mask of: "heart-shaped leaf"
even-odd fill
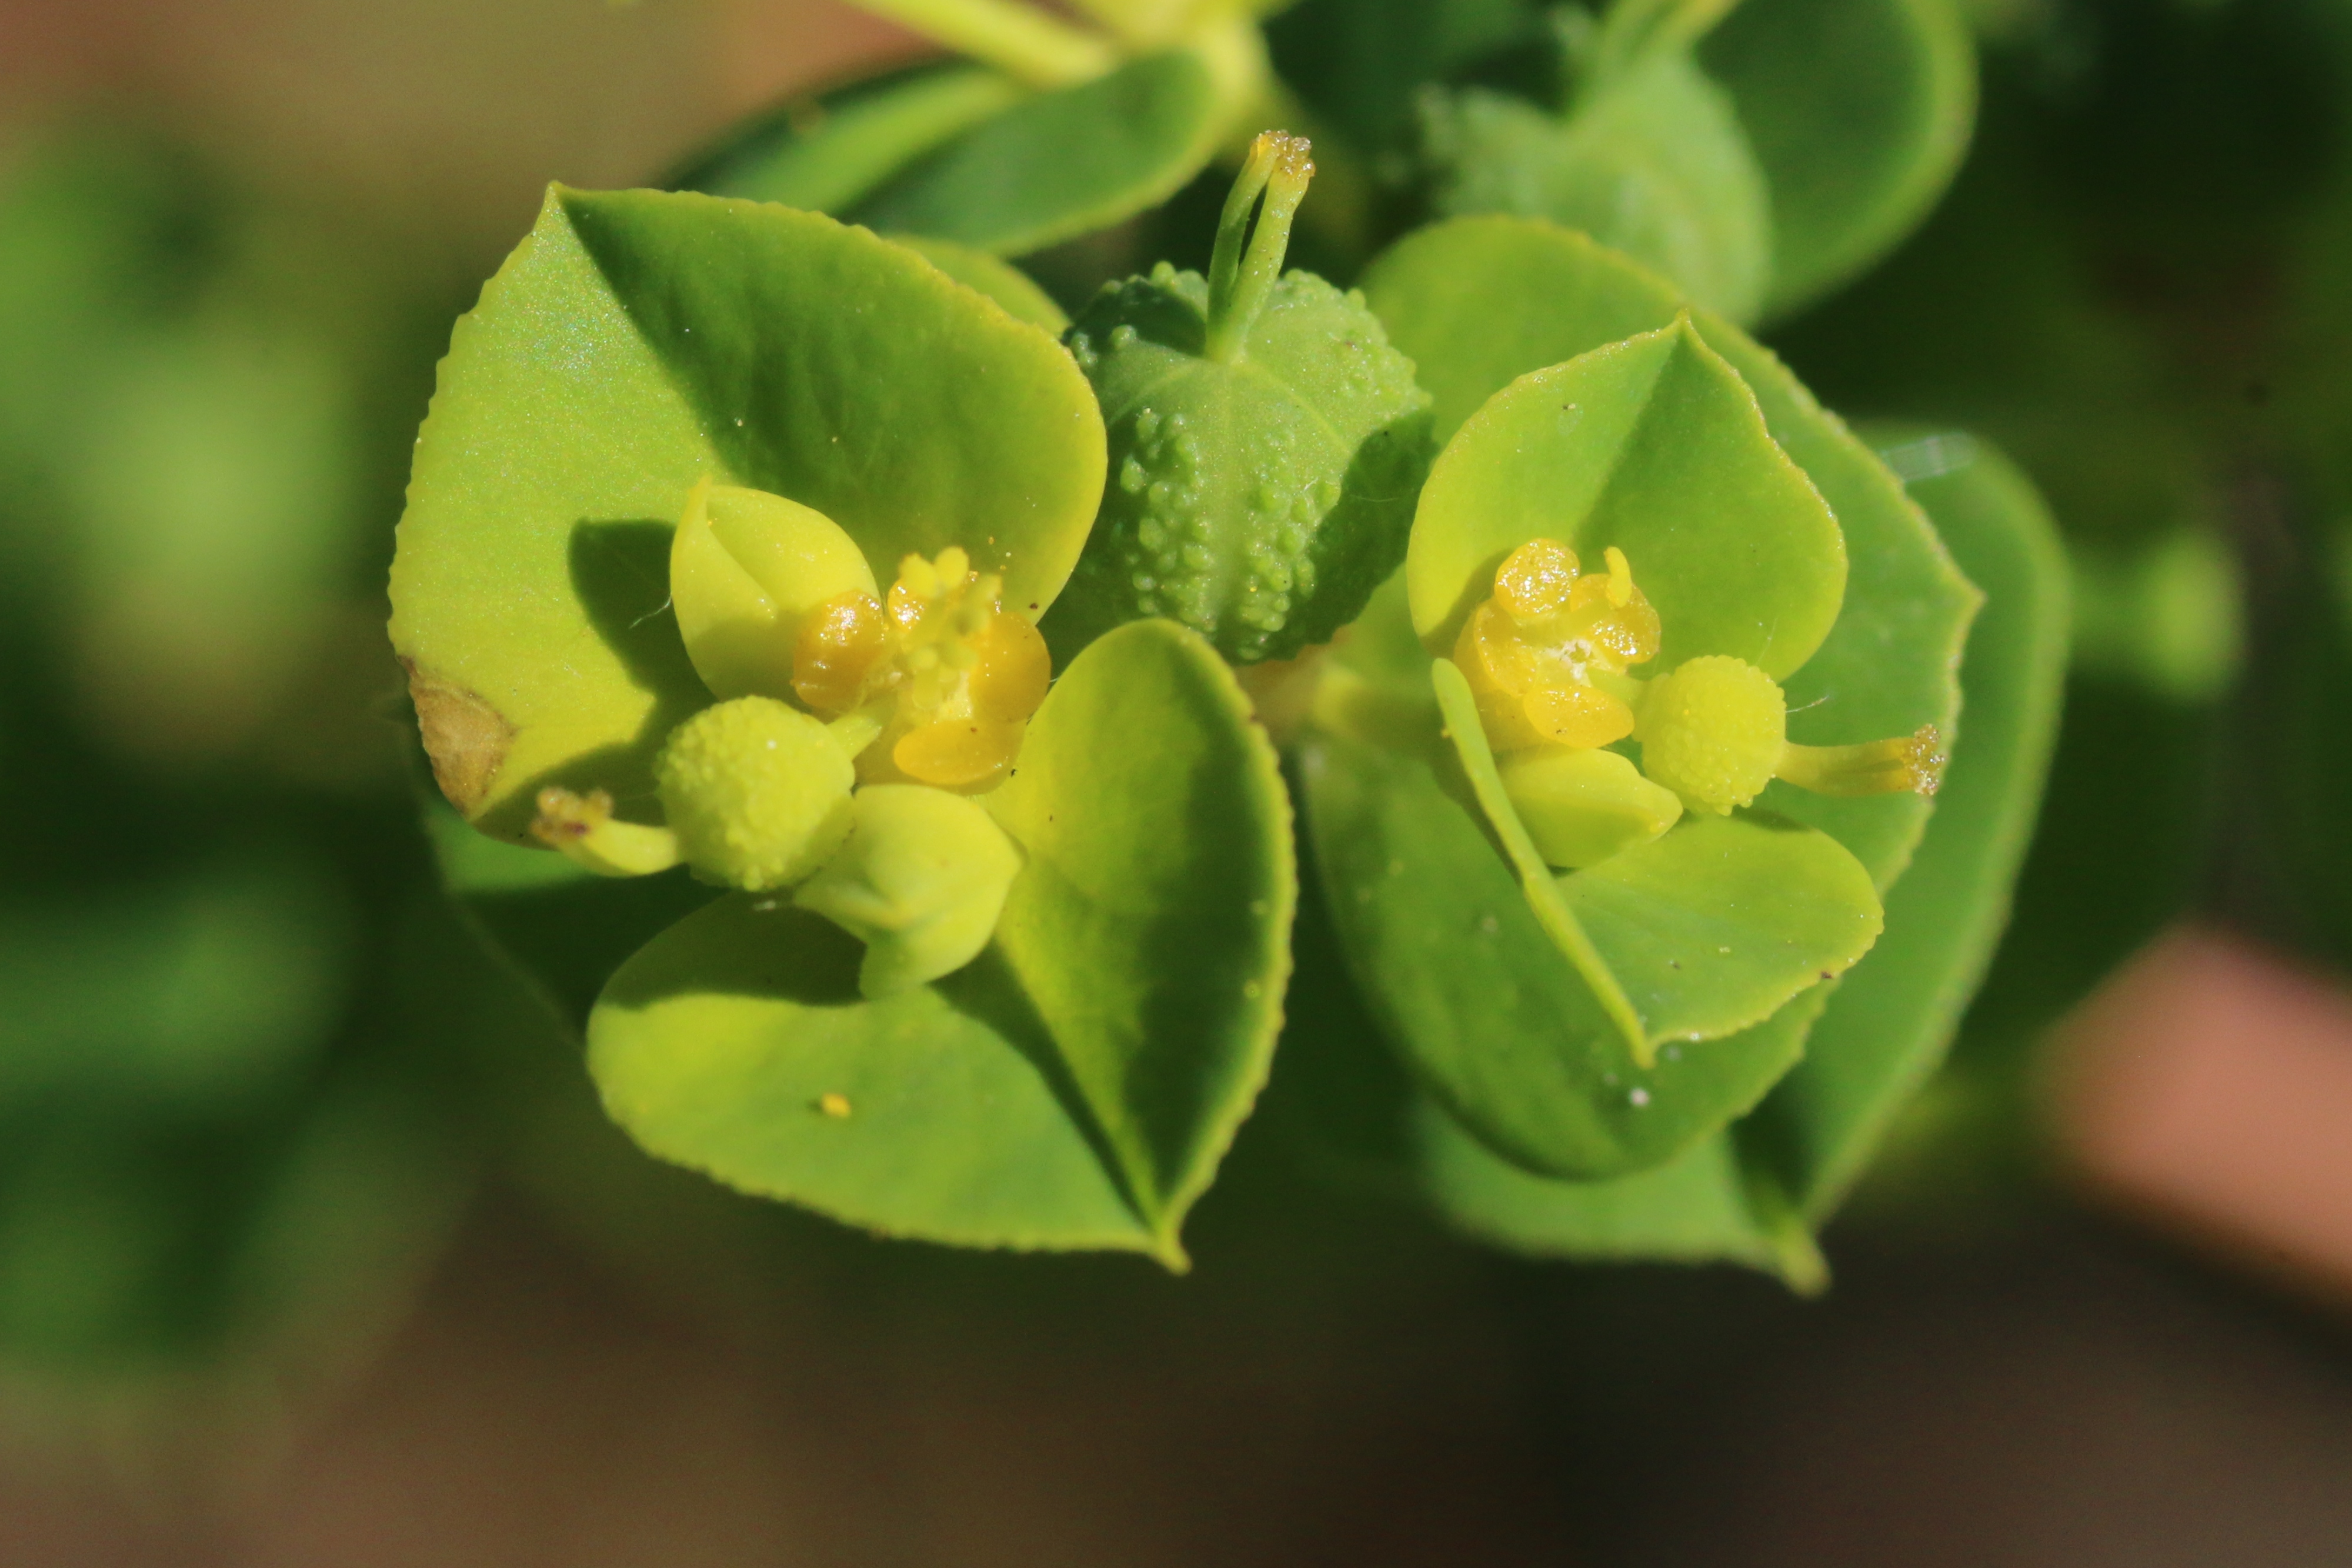
[[[1773,240],[1769,312],[1782,314],[1846,281],[1902,239],[1942,195],[1969,142],[1976,103],[1975,59],[1968,25],[1949,0],[1745,0],[1699,45],[1699,63],[1727,92],[1769,192]]]
[[[1656,668],[1665,672],[1701,654],[1733,655],[1784,679],[1812,655],[1837,619],[1848,570],[1837,521],[1804,473],[1774,442],[1753,394],[1685,318],[1664,329],[1597,349],[1520,379],[1491,398],[1450,440],[1423,489],[1405,568],[1415,627],[1433,652],[1448,652],[1471,609],[1492,592],[1494,570],[1515,547],[1538,536],[1557,539],[1597,563],[1605,546],[1621,546],[1664,627]]]
[[[1377,1104],[1352,1107],[1351,1121],[1386,1123],[1377,1148],[1359,1149],[1470,1235],[1540,1256],[1747,1262],[1801,1282],[1819,1274],[1801,1224],[1825,1219],[1898,1110],[1938,1058],[2000,930],[2051,746],[2065,650],[2063,558],[2031,488],[1988,447],[1945,434],[1937,448],[1968,460],[1910,487],[1988,599],[1967,643],[1968,727],[1953,752],[1933,817],[1910,868],[1887,899],[1887,933],[1826,995],[1801,1061],[1731,1137],[1717,1137],[1655,1168],[1601,1183],[1544,1180],[1503,1159],[1400,1081]],[[1347,1074],[1379,1080],[1385,1068],[1351,1040]],[[1920,451],[1917,433],[1872,432],[1878,440]]]
[[[1454,563],[1420,600],[1409,628],[1395,588],[1384,591],[1334,658],[1339,668],[1317,710],[1321,763],[1307,773],[1309,815],[1335,917],[1372,1011],[1431,1090],[1484,1142],[1528,1168],[1583,1178],[1638,1171],[1680,1154],[1748,1109],[1797,1058],[1811,1015],[1827,997],[1815,981],[1851,963],[1876,929],[1870,887],[1892,883],[1926,815],[1906,800],[1845,801],[1845,816],[1776,784],[1767,798],[1783,816],[1805,805],[1826,836],[1774,837],[1758,823],[1727,824],[1763,866],[1781,847],[1807,848],[1764,877],[1815,887],[1817,922],[1791,905],[1793,942],[1723,990],[1675,985],[1689,932],[1643,953],[1643,913],[1604,941],[1598,927],[1646,873],[1639,857],[1591,885],[1597,899],[1548,902],[1526,846],[1516,858],[1530,898],[1508,899],[1514,871],[1480,830],[1472,780],[1481,748],[1466,716],[1433,772],[1428,704],[1410,700],[1414,628],[1439,634],[1466,596],[1459,583],[1539,529],[1491,521],[1594,482],[1576,473],[1502,484],[1459,510]],[[1725,322],[1679,323],[1674,293],[1590,240],[1543,226],[1484,218],[1443,226],[1402,243],[1367,280],[1374,307],[1429,355],[1441,416],[1461,426],[1448,458],[1480,433],[1464,405],[1516,382],[1535,354],[1588,354],[1594,331],[1671,328],[1644,345],[1724,347],[1722,360],[1754,372],[1758,391],[1740,439],[1796,458],[1812,529],[1836,536],[1806,478],[1812,477],[1872,548],[1819,648],[1790,679],[1794,702],[1825,659],[1855,695],[1831,740],[1893,732],[1954,717],[1953,658],[1975,597],[1890,474],[1768,356]],[[1657,1072],[1679,1074],[1671,1100],[1657,1082],[1636,1083],[1591,975],[1599,963],[1631,1007],[1689,1006],[1680,1023],[1743,1032],[1658,1052]],[[1507,470],[1559,432],[1567,399],[1528,393],[1524,435],[1494,443],[1495,461]],[[1568,927],[1582,932],[1591,956],[1562,963],[1541,950]],[[1691,355],[1700,387],[1747,380]],[[1506,966],[1486,953],[1507,931],[1530,943]],[[1633,1138],[1622,1128],[1633,1108],[1612,1096],[1637,1088],[1645,1095]],[[1923,666],[1887,676],[1866,668],[1865,645],[1885,661]],[[1506,847],[1512,837],[1506,800],[1489,813]],[[1653,848],[1660,868],[1682,851],[1672,835]],[[1390,896],[1388,879],[1418,874],[1411,895]],[[1754,902],[1761,882],[1741,891],[1718,879],[1715,891]],[[1664,591],[1628,542],[1646,592]],[[1657,483],[1671,487],[1675,464],[1661,455]],[[1433,475],[1428,507],[1451,504]],[[1599,958],[1614,942],[1627,973]],[[1739,958],[1746,938],[1713,942]],[[1558,367],[1517,384],[1540,388]]]
[[[1339,940],[1311,877],[1304,887],[1294,942],[1298,961],[1278,1063],[1262,1116],[1326,1178],[1393,1200],[1424,1206],[1454,1228],[1490,1244],[1538,1256],[1699,1262],[1720,1259],[1771,1268],[1780,1248],[1748,1201],[1734,1141],[1727,1133],[1703,1139],[1672,1160],[1635,1173],[1595,1182],[1542,1177],[1496,1154],[1420,1090],[1382,1043],[1342,960]]]
[[[1264,1082],[1278,1026],[1295,887],[1286,803],[1269,748],[1231,673],[1199,637],[1167,622],[1138,622],[1104,637],[1071,664],[1032,721],[1017,773],[991,804],[1026,855],[991,948],[966,971],[877,1003],[858,997],[858,945],[829,924],[775,901],[732,895],[666,931],[615,975],[590,1019],[590,1063],[612,1115],[648,1150],[753,1193],[782,1198],[885,1233],[972,1245],[1140,1250],[1181,1267],[1178,1231]]]
[[[554,189],[536,226],[457,328],[418,447],[392,578],[394,646],[409,666],[421,725],[444,791],[478,826],[518,837],[544,784],[610,790],[626,813],[648,808],[651,759],[676,721],[710,700],[686,658],[667,593],[669,538],[693,484],[703,477],[787,496],[839,522],[887,582],[904,553],[963,544],[980,569],[1003,572],[1007,604],[1039,616],[1067,576],[1099,500],[1104,461],[1101,421],[1087,384],[1058,344],[905,249],[820,216],[758,204],[646,192],[590,194]]]
[[[968,130],[848,208],[846,215],[877,229],[944,238],[996,254],[1026,253],[1110,226],[1164,201],[1200,171],[1214,150],[1230,111],[1209,66],[1192,49],[1176,49],[1139,58],[1090,82],[1031,97]]]
[[[1800,467],[1832,510],[1844,540],[1848,569],[1843,602],[1828,637],[1786,685],[1791,741],[1822,745],[1907,732],[1926,720],[1951,737],[1959,705],[1957,674],[1967,629],[1979,596],[1956,568],[1926,517],[1888,468],[1769,353],[1733,326],[1697,310],[1693,320],[1706,344],[1730,364],[1755,396],[1772,440]],[[1442,223],[1406,237],[1373,264],[1363,283],[1369,300],[1433,396],[1438,436],[1446,439],[1488,399],[1518,377],[1637,333],[1672,325],[1684,304],[1670,286],[1585,237],[1540,222],[1492,216]],[[1928,818],[1929,802],[1917,796],[1835,800],[1774,784],[1759,805],[1831,833],[1869,868],[1883,894],[1900,872]]]
[[[1801,992],[1851,967],[1876,941],[1883,923],[1879,902],[1865,868],[1829,836],[1756,814],[1727,817],[1697,816],[1663,837],[1558,880],[1561,894],[1592,938],[1604,963],[1634,1003],[1654,1044],[1664,1039],[1707,1040],[1769,1016]]]

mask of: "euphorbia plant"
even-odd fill
[[[1046,653],[1033,626],[1061,590],[1097,505],[1105,452],[1094,396],[1066,351],[910,252],[814,215],[697,196],[554,192],[537,227],[460,329],[423,436],[394,574],[394,630],[443,792],[483,830],[556,845],[593,873],[677,876],[673,862],[734,890],[663,931],[612,976],[586,1025],[593,1068],[614,1115],[650,1149],[733,1183],[890,1231],[971,1243],[1136,1247],[1177,1259],[1176,1230],[1265,1075],[1285,975],[1292,883],[1286,803],[1234,677],[1193,633],[1150,622],[1098,639],[1046,685]]]
[[[1181,1263],[1180,1228],[1269,1074],[1292,964],[1293,838],[1276,746],[1289,747],[1321,875],[1288,1031],[1319,1121],[1459,1223],[1538,1250],[1741,1258],[1811,1277],[1810,1232],[1944,1037],[1996,928],[2041,762],[2055,611],[2029,497],[1969,479],[1951,512],[1966,574],[1899,478],[1739,330],[1619,254],[1542,220],[1463,217],[1405,237],[1350,292],[1283,266],[1313,168],[1303,139],[1269,132],[1249,142],[1203,274],[1160,267],[1106,287],[1069,321],[1001,252],[1109,220],[1116,203],[1023,228],[1111,101],[1073,99],[1153,64],[1097,50],[986,126],[942,113],[977,81],[950,66],[877,86],[698,176],[911,230],[902,242],[787,205],[691,195],[552,192],[539,224],[459,329],[423,436],[394,574],[394,632],[442,792],[480,834],[441,833],[452,882],[582,1026],[606,1109],[651,1152],[879,1231],[982,1246],[1132,1248]],[[1695,83],[1687,51],[1723,7],[1638,4],[1612,14],[1594,68]],[[1256,37],[1246,7],[1105,8],[1123,48]],[[1806,240],[1852,256],[1878,208],[1850,203]],[[1979,570],[2017,590],[1995,637],[1969,634]],[[1916,853],[1948,884],[1915,908],[1897,881]],[[1017,7],[955,5],[911,10],[1014,29]],[[1958,726],[1962,660],[1992,696]]]
[[[1423,497],[1408,567],[1336,653],[1301,753],[1326,903],[1368,1007],[1434,1103],[1383,1109],[1385,1158],[1470,1228],[1541,1250],[1743,1258],[1812,1276],[1803,1223],[1835,1201],[1885,1118],[1940,1046],[2000,921],[2046,748],[2062,606],[2032,502],[1998,482],[1950,515],[1970,556],[2011,597],[1970,641],[1977,595],[1898,477],[1735,327],[1692,312],[1671,287],[1574,234],[1519,219],[1467,219],[1423,231],[1375,265],[1366,292],[1431,385],[1449,443]],[[1610,565],[1576,580],[1596,651],[1581,679],[1504,693],[1490,673],[1463,674],[1522,640],[1507,601],[1540,595],[1569,549]],[[1931,851],[1948,885],[1913,903],[1896,879]],[[1935,819],[1918,789],[1950,740],[1954,769]],[[1982,697],[1962,716],[1958,673],[1982,666]],[[1685,673],[1706,673],[1714,689],[1677,703]],[[1670,672],[1644,688],[1626,677],[1653,663]],[[1530,734],[1530,717],[1585,731]]]

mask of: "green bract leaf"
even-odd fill
[[[959,62],[929,62],[854,83],[814,98],[794,98],[735,132],[667,182],[672,187],[772,202],[812,211],[843,212],[928,153],[1032,96],[1032,89],[996,69]]]
[[[1545,865],[1505,793],[1467,683],[1451,661],[1438,660],[1433,671],[1446,730],[1479,806],[1520,877],[1535,917],[1577,969],[1646,1067],[1655,1045],[1670,1039],[1706,1040],[1762,1021],[1801,991],[1853,964],[1880,934],[1881,910],[1866,870],[1828,836],[1755,817],[1695,817],[1675,833],[1617,853],[1582,872],[1557,877]]]
[[[1030,98],[960,136],[848,209],[848,216],[877,229],[946,238],[998,255],[1025,253],[1117,223],[1166,199],[1201,170],[1213,152],[1228,114],[1213,71],[1194,50],[1176,49],[1135,59],[1097,80]]]
[[[710,700],[688,661],[667,600],[669,539],[694,482],[706,476],[812,506],[850,532],[884,582],[904,554],[964,545],[979,569],[1004,573],[1006,604],[1035,617],[1059,591],[1089,527],[1103,478],[1101,422],[1087,384],[1057,344],[904,249],[824,217],[756,204],[646,192],[590,194],[553,189],[536,227],[458,327],[420,439],[393,574],[394,631],[443,790],[478,826],[514,837],[542,784],[607,790],[627,808],[649,798],[651,757],[676,721]]]
[[[1783,313],[1845,281],[1898,242],[1941,196],[1969,143],[1976,102],[1975,60],[1968,26],[1949,0],[1745,0],[1698,47],[1699,62],[1727,91],[1769,191],[1773,245],[1768,311]]]
[[[1866,869],[1829,836],[1760,816],[1714,817],[1701,815],[1664,837],[1559,880],[1560,890],[1637,1007],[1654,1041],[1668,1038],[1709,1039],[1760,1020],[1813,984],[1852,966],[1876,941],[1884,922]]]
[[[1019,268],[991,255],[949,241],[916,236],[893,236],[894,241],[919,254],[953,279],[981,292],[1013,316],[1057,337],[1069,326],[1069,317],[1048,294]]]
[[[1445,216],[1507,214],[1549,219],[1592,234],[1677,279],[1693,298],[1735,320],[1750,320],[1762,306],[1774,273],[1771,207],[1767,184],[1727,96],[1680,51],[1665,51],[1594,89],[1565,120],[1516,97],[1475,88],[1433,102],[1426,131],[1430,155],[1440,170],[1433,204]]]
[[[1603,541],[1577,533],[1578,495],[1622,484],[1678,357],[1696,408],[1738,408],[1732,459],[1686,474],[1692,487],[1723,486],[1701,515],[1741,517],[1760,491],[1722,479],[1722,470],[1764,475],[1760,495],[1784,498],[1797,559],[1839,532],[1814,488],[1828,493],[1873,557],[1795,642],[1792,707],[1827,665],[1836,672],[1837,740],[1952,722],[1953,662],[1974,597],[1894,478],[1761,351],[1720,321],[1695,327],[1670,289],[1588,240],[1546,226],[1488,218],[1445,225],[1409,240],[1375,267],[1367,292],[1392,329],[1430,355],[1440,419],[1461,426],[1424,492],[1423,518],[1454,521],[1416,541],[1406,572],[1413,623],[1393,584],[1353,631],[1318,708],[1307,775],[1311,821],[1335,918],[1371,1009],[1433,1093],[1486,1145],[1529,1169],[1583,1179],[1639,1171],[1681,1154],[1749,1107],[1794,1060],[1828,990],[1814,983],[1854,962],[1879,925],[1873,889],[1893,881],[1926,814],[1906,799],[1822,802],[1775,784],[1767,798],[1782,816],[1805,809],[1823,834],[1793,833],[1754,818],[1689,820],[1662,839],[1549,885],[1493,778],[1465,688],[1445,704],[1456,743],[1432,764],[1434,719],[1411,697],[1416,639],[1443,649],[1476,583],[1513,544],[1546,532],[1591,549]],[[1600,997],[1613,986],[1643,1020],[1641,1037],[1744,1030],[1659,1050],[1654,1078],[1636,1075]],[[1617,534],[1665,624],[1668,665],[1713,647],[1675,648],[1674,570],[1648,565],[1641,544]],[[1555,391],[1572,373],[1643,363],[1658,363],[1618,405]],[[1632,436],[1593,443],[1602,457],[1538,472],[1544,449],[1610,434],[1598,416],[1610,411]],[[1448,469],[1471,453],[1498,471],[1492,484],[1452,493]],[[1530,896],[1509,897],[1515,877],[1472,816],[1478,795]],[[1581,931],[1591,953],[1561,963],[1543,951],[1565,931]],[[1679,478],[1674,454],[1647,458],[1662,501]],[[1695,446],[1708,426],[1687,413],[1658,424]],[[1566,499],[1567,527],[1513,519]],[[1730,920],[1749,929],[1705,940],[1692,921]],[[1703,583],[1719,564],[1693,550],[1684,568]],[[1718,616],[1733,636],[1758,638],[1756,623]],[[1727,600],[1763,579],[1751,568],[1748,584],[1719,578]],[[1610,350],[1597,334],[1652,330]],[[1488,410],[1464,423],[1471,399],[1494,395]],[[1696,598],[1684,617],[1704,623],[1709,604]],[[1497,942],[1528,944],[1501,961]],[[1441,702],[1451,667],[1436,665]]]
[[[1848,569],[1837,522],[1806,476],[1774,443],[1753,394],[1686,320],[1524,377],[1491,399],[1448,443],[1423,491],[1405,567],[1415,627],[1433,652],[1449,652],[1470,610],[1493,591],[1495,569],[1514,548],[1538,536],[1556,539],[1597,563],[1605,546],[1622,547],[1665,627],[1655,668],[1663,673],[1703,654],[1734,655],[1783,679],[1812,656],[1837,617]]]
[[[1486,839],[1452,750],[1433,731],[1417,753],[1323,731],[1309,737],[1300,752],[1309,825],[1331,914],[1367,1005],[1425,1086],[1486,1142],[1529,1169],[1584,1180],[1646,1168],[1667,1160],[1747,1110],[1796,1058],[1815,1005],[1809,994],[1757,1027],[1701,1044],[1666,1044],[1647,1070],[1635,1066],[1624,1034],[1538,920],[1518,878]]]
[[[1321,122],[1331,126],[1360,152],[1383,153],[1399,148],[1411,133],[1415,89],[1525,36],[1529,18],[1522,0],[1300,0],[1271,17],[1265,31],[1278,74]]]
[[[1824,1217],[1857,1174],[1893,1116],[1938,1063],[2009,917],[2011,896],[2030,838],[2053,742],[2067,647],[2065,556],[2032,485],[1993,449],[1963,437],[1874,430],[1884,446],[1905,445],[1910,459],[1939,451],[1950,466],[1909,486],[1987,600],[1966,645],[1966,718],[1924,840],[1887,901],[1888,934],[1843,983],[1811,1037],[1805,1061],[1780,1085],[1754,1120],[1753,1141],[1797,1205],[1814,1219]]]
[[[1824,1219],[1864,1163],[1891,1118],[1938,1060],[2002,926],[2050,752],[2065,651],[2064,560],[2035,496],[2016,471],[1986,447],[1951,435],[1913,439],[1874,432],[1923,462],[1932,445],[1958,465],[1911,486],[1955,553],[1989,595],[1967,648],[1968,725],[1954,751],[1925,839],[1887,902],[1888,932],[1832,991],[1798,1064],[1730,1139],[1717,1140],[1655,1171],[1601,1184],[1542,1181],[1505,1163],[1426,1104],[1399,1116],[1411,1133],[1401,1153],[1433,1202],[1467,1232],[1526,1251],[1579,1257],[1734,1260],[1777,1269],[1800,1282],[1816,1268],[1800,1225]],[[1787,1214],[1769,1199],[1785,1192]]]
[[[772,901],[733,895],[664,933],[614,977],[589,1024],[591,1065],[614,1117],[649,1150],[753,1193],[789,1199],[881,1232],[975,1245],[1141,1250],[1181,1267],[1178,1231],[1264,1081],[1278,1022],[1295,889],[1286,802],[1268,747],[1231,674],[1201,639],[1167,623],[1145,622],[1104,637],[1069,667],[1033,721],[1016,774],[991,804],[1026,855],[989,952],[949,979],[870,1004],[857,995],[858,944],[825,922]]]
[[[1776,1255],[1748,1199],[1734,1140],[1727,1136],[1712,1137],[1663,1165],[1611,1180],[1570,1183],[1537,1175],[1501,1160],[1432,1102],[1414,1103],[1407,1124],[1415,1176],[1429,1203],[1462,1231],[1489,1243],[1528,1254],[1588,1259],[1684,1262],[1740,1261],[1769,1268]]]
[[[1906,732],[1926,720],[1951,736],[1958,708],[1958,658],[1978,598],[1895,476],[1768,352],[1732,326],[1697,311],[1693,320],[1706,346],[1727,361],[1754,395],[1771,438],[1821,493],[1843,535],[1849,567],[1843,606],[1828,637],[1786,685],[1790,739],[1811,745]],[[1675,321],[1684,304],[1668,284],[1586,237],[1542,222],[1490,216],[1443,223],[1407,237],[1373,264],[1364,292],[1433,396],[1439,438],[1447,439],[1488,398],[1521,375]],[[1930,803],[1919,796],[1832,800],[1775,783],[1758,804],[1828,832],[1858,856],[1883,892],[1899,873],[1927,819]],[[1638,553],[1631,556],[1645,592],[1655,577]]]

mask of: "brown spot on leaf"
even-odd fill
[[[410,660],[403,659],[422,736],[436,784],[453,806],[470,816],[483,800],[500,768],[515,733],[514,727],[478,694],[422,670]]]

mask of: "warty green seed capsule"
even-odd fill
[[[1291,657],[1357,617],[1375,587],[1401,563],[1418,492],[1433,453],[1429,396],[1361,300],[1306,272],[1281,273],[1291,221],[1312,172],[1304,140],[1272,132],[1259,138],[1227,205],[1210,278],[1166,267],[1106,288],[1072,327],[1069,342],[1102,402],[1110,445],[1110,472],[1097,525],[1076,572],[1043,627],[1059,665],[1111,626],[1154,614],[1171,615],[1202,633],[1236,665]],[[1245,248],[1243,238],[1261,194],[1265,205]]]

